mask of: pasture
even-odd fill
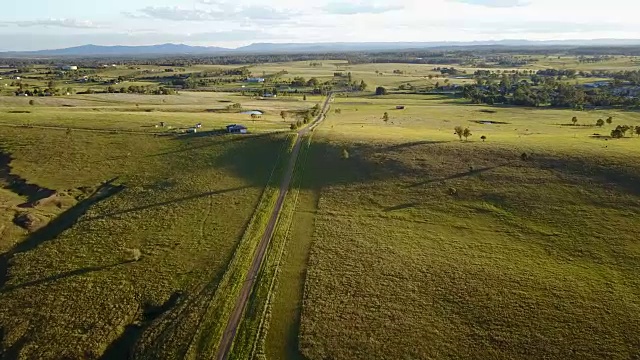
[[[618,124],[640,125],[638,113],[618,110],[582,111],[476,106],[441,97],[391,95],[387,97],[341,97],[334,102],[333,112],[315,135],[308,161],[313,180],[306,191],[320,191],[314,208],[303,204],[296,215],[301,227],[292,226],[294,243],[284,261],[267,343],[269,358],[347,358],[352,359],[443,358],[627,358],[636,356],[640,338],[628,335],[640,325],[640,284],[636,279],[640,258],[635,220],[640,215],[639,162],[640,141],[635,135],[614,141],[593,137],[593,133],[607,133]],[[471,128],[472,137],[461,142],[452,130],[457,125]],[[594,124],[597,118],[612,116],[615,122],[599,130]],[[299,290],[300,273],[306,273],[303,295]],[[308,260],[302,244],[312,244]],[[576,126],[568,126],[573,115],[580,119]],[[397,103],[407,106],[405,110],[394,110]],[[389,122],[382,121],[384,111],[390,114]]]
[[[135,351],[139,357],[153,357],[190,351],[184,347],[201,333],[192,322],[207,321],[210,305],[227,290],[218,288],[230,265],[237,262],[238,249],[252,246],[244,233],[250,229],[259,234],[261,230],[253,225],[267,182],[278,180],[274,170],[283,156],[286,140],[279,132],[289,127],[280,117],[270,123],[269,113],[281,109],[293,110],[304,107],[302,102],[273,102],[264,107],[267,117],[246,124],[254,134],[245,136],[221,135],[214,133],[240,115],[215,114],[209,117],[201,112],[162,111],[173,105],[145,103],[156,98],[148,96],[135,98],[140,107],[164,106],[156,113],[177,115],[164,118],[126,110],[129,105],[117,96],[103,95],[63,99],[73,102],[74,108],[62,107],[53,96],[36,105],[14,104],[15,98],[0,98],[10,106],[2,109],[31,109],[29,113],[3,113],[0,136],[2,199],[0,226],[2,255],[0,259],[0,328],[3,356],[25,358],[124,358]],[[203,133],[187,134],[150,126],[164,119],[177,128],[203,121]],[[167,336],[176,341],[159,348],[148,346]],[[28,216],[29,222],[15,223],[18,216]],[[187,95],[185,104],[172,106],[192,106]],[[194,103],[208,98],[199,96]]]
[[[252,76],[278,75],[263,88],[298,77],[332,81],[335,72],[351,73],[355,82],[366,81],[367,91],[337,94],[325,121],[304,144],[280,219],[231,350],[231,358],[304,359],[542,358],[621,359],[638,357],[640,318],[640,246],[637,239],[637,220],[640,214],[640,138],[628,132],[621,140],[609,136],[618,125],[640,126],[640,114],[631,108],[594,106],[587,110],[475,105],[453,94],[420,94],[399,88],[407,83],[417,88],[474,83],[475,70],[537,70],[550,68],[624,70],[636,65],[635,57],[614,57],[589,64],[562,54],[555,56],[526,56],[536,60],[522,67],[456,63],[465,76],[447,76],[433,69],[444,65],[383,63],[353,64],[339,60],[254,64],[246,67]],[[228,92],[182,91],[175,95],[89,94],[37,97],[0,96],[0,358],[213,358],[271,211],[294,138],[289,126],[323,98],[310,92],[265,99],[244,93],[264,86],[237,81],[215,86]],[[119,65],[94,71],[104,81],[127,77],[156,87],[178,75],[239,68],[235,66],[199,65],[184,67]],[[224,135],[223,126],[236,123],[249,127],[248,136]],[[579,77],[560,80],[572,84],[611,79]],[[27,82],[47,83],[36,68]],[[388,87],[389,95],[373,96],[376,86]],[[454,128],[468,129],[468,139],[454,134]],[[255,110],[264,114],[256,118],[242,112]],[[597,120],[610,118],[611,122],[597,127]],[[201,122],[197,134],[186,132]],[[105,88],[104,82],[85,85]]]

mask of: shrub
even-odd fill
[[[465,128],[462,135],[465,137],[465,141],[469,139],[467,138],[473,135],[472,134],[469,128]]]
[[[449,194],[453,196],[458,194],[458,192],[456,188],[452,187],[451,186],[448,190]]]
[[[29,105],[33,105],[31,106],[35,105],[35,101],[34,100],[30,100],[29,103]]]
[[[596,126],[600,127],[604,126],[605,123],[603,119],[598,119],[596,123]]]
[[[523,161],[526,161],[531,159],[531,156],[525,152],[520,155],[522,156],[520,156]]]
[[[481,135],[481,139],[484,143],[485,142],[487,138],[484,134],[482,137]]]
[[[624,136],[624,134],[622,130],[618,128],[616,129],[611,131],[611,137],[615,139],[623,138]]]
[[[387,95],[387,89],[381,86],[376,88],[376,95],[379,96]]]
[[[350,155],[347,149],[346,148],[342,150],[341,158],[347,160],[345,159],[349,159]]]
[[[464,133],[464,128],[461,126],[456,126],[454,129],[455,133],[459,138],[461,141]]]

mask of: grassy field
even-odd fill
[[[562,109],[472,105],[454,96],[395,93],[384,97],[355,93],[338,95],[327,118],[302,152],[281,217],[232,349],[232,359],[416,359],[437,358],[624,359],[640,357],[640,280],[640,245],[636,231],[640,210],[640,139],[635,135],[613,140],[608,136],[617,125],[640,126],[640,112],[616,108],[576,111]],[[178,95],[97,94],[31,98],[0,95],[0,358],[212,358],[273,205],[293,137],[286,135],[294,116],[282,120],[280,112],[302,112],[321,102],[320,96],[286,96],[265,100],[235,93],[183,91]],[[430,64],[348,64],[343,61],[319,61],[323,65],[311,67],[308,61],[251,65],[252,75],[261,76],[287,70],[287,77],[331,79],[334,72],[351,72],[354,79],[395,91],[402,84],[421,86],[444,82]],[[621,70],[634,67],[636,58],[618,57],[594,64],[578,63],[576,57],[539,56],[538,61],[520,69],[568,68]],[[120,66],[99,71],[101,76],[172,75],[161,67],[143,66],[139,69]],[[218,132],[232,122],[246,125],[251,136],[223,136]],[[265,112],[259,120],[226,108],[240,102],[242,109]],[[467,142],[453,133],[456,126],[470,129]],[[218,66],[193,66],[185,72],[216,70]],[[198,122],[204,127],[196,134],[184,133]],[[597,128],[595,121],[611,117],[614,122]],[[461,84],[473,80],[450,78],[450,83]],[[478,68],[460,67],[471,75]],[[582,77],[568,82],[596,81]]]
[[[37,104],[38,112],[4,119],[0,139],[2,158],[0,172],[2,211],[0,218],[0,248],[4,252],[0,258],[0,339],[3,356],[11,358],[124,358],[133,351],[138,339],[141,356],[153,356],[157,349],[149,346],[148,340],[169,333],[177,340],[173,343],[166,342],[160,353],[181,353],[192,338],[208,336],[190,321],[206,318],[210,302],[225,295],[215,293],[236,254],[277,161],[281,156],[286,136],[268,133],[245,136],[209,136],[197,134],[154,136],[141,126],[147,125],[134,113],[105,108],[106,117],[89,116],[82,110],[61,111],[57,119],[55,104]],[[26,229],[18,226],[13,221],[19,214],[29,214],[33,220]],[[78,97],[78,103],[114,99],[107,96]],[[257,132],[286,129],[286,127],[259,123]],[[13,126],[24,122],[24,115],[37,115],[27,126]],[[224,120],[214,120],[206,126],[216,128],[225,124]],[[55,192],[52,197],[39,201],[43,190]],[[189,121],[182,112],[169,122]],[[277,109],[297,103],[274,103]],[[151,96],[137,98],[142,105]],[[22,189],[20,180],[31,185]],[[41,126],[63,126],[59,130]],[[201,117],[193,114],[191,122]],[[105,129],[132,130],[125,132]],[[191,324],[186,329],[179,324]]]
[[[590,137],[595,132],[607,133],[616,124],[639,125],[638,113],[608,110],[586,112],[464,105],[446,98],[392,96],[381,98],[341,98],[333,105],[343,113],[331,115],[316,136],[309,161],[316,170],[308,190],[321,189],[317,210],[300,209],[299,224],[285,258],[267,339],[267,358],[298,358],[297,345],[306,359],[347,358],[351,359],[446,358],[631,358],[639,356],[640,339],[634,331],[640,324],[640,283],[636,278],[640,260],[635,224],[640,211],[640,165],[637,161],[640,139],[630,137],[617,141]],[[581,123],[613,115],[614,125],[600,131],[592,126],[566,126],[572,116],[578,116]],[[452,131],[456,125],[469,126],[474,134],[469,141],[459,141]],[[384,110],[392,114],[389,123],[381,121]],[[479,120],[509,123],[486,125],[474,122]],[[304,249],[309,242],[313,244],[308,261]],[[298,289],[305,270],[304,294]],[[407,106],[406,110],[393,110],[399,102]],[[301,320],[295,306],[304,304]],[[484,143],[478,138],[484,133],[489,138]],[[520,158],[524,151],[530,156],[526,161]],[[342,150],[349,152],[349,159],[343,159]]]

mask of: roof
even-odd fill
[[[226,128],[229,129],[237,129],[235,130],[247,129],[246,127],[242,125],[233,124],[231,125],[227,125]]]

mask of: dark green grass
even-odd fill
[[[485,358],[622,359],[640,357],[640,283],[637,277],[640,266],[640,247],[637,234],[637,220],[640,215],[640,165],[631,157],[582,158],[578,153],[539,153],[531,161],[521,161],[518,148],[469,144],[424,142],[383,146],[341,144],[350,149],[350,160],[342,160],[335,151],[313,158],[327,182],[319,203],[314,242],[308,268],[300,340],[301,351],[310,359],[342,358],[349,359]]]
[[[10,254],[6,268],[6,282],[0,290],[0,348],[22,358],[99,358],[108,348],[110,356],[120,358],[127,356],[155,319],[179,309],[178,305],[198,297],[203,286],[216,285],[247,225],[282,148],[283,136],[158,138],[148,135],[78,132],[69,137],[64,130],[23,129],[13,128],[0,133],[4,148],[15,158],[12,171],[31,182],[57,190],[78,194],[80,202],[68,210],[63,221],[53,221],[41,231],[25,235],[25,246],[19,245]],[[118,193],[89,204],[80,201],[109,178],[124,188]],[[198,329],[193,325],[183,335],[188,339]],[[190,319],[189,314],[181,313],[176,319]]]

